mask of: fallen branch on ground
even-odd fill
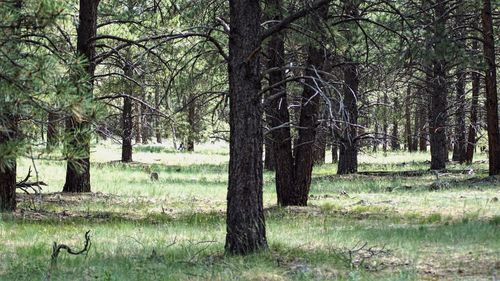
[[[64,244],[59,244],[56,242],[53,243],[53,250],[51,256],[51,264],[52,266],[56,266],[58,256],[61,250],[66,250],[68,254],[75,255],[80,255],[84,253],[88,253],[89,250],[91,246],[90,235],[90,230],[88,230],[85,234],[85,238],[84,247],[80,251],[76,251],[72,249],[68,246]]]

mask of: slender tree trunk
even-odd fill
[[[187,141],[187,151],[191,151],[190,152],[194,151],[195,142],[194,138],[197,130],[196,117],[196,107],[195,100],[190,100],[190,102],[188,105],[188,119],[189,129]]]
[[[398,128],[399,124],[399,117],[397,113],[400,110],[399,105],[399,101],[398,96],[394,97],[393,103],[392,120],[393,124],[392,128],[393,128],[392,132],[391,143],[391,149],[395,151],[399,150],[400,149],[399,138],[399,132]]]
[[[260,64],[259,60],[261,12],[259,1],[230,0],[229,65],[230,121],[230,146],[229,177],[227,201],[227,231],[225,248],[227,253],[234,254],[248,254],[267,248],[262,192],[263,184],[263,176],[262,150],[263,146],[262,125],[262,114],[263,110],[259,94],[261,86],[260,77]]]
[[[418,147],[420,152],[424,152],[427,151],[427,133],[426,126],[428,113],[427,115],[428,101],[427,97],[426,99],[423,93],[420,94],[420,95],[418,107],[419,123],[420,124],[418,138]]]
[[[383,140],[383,151],[385,152],[387,151],[388,139],[388,111],[387,109],[389,105],[389,100],[388,95],[386,91],[384,91],[383,96],[384,109],[383,110],[384,115],[383,116],[383,135],[384,133]]]
[[[487,67],[485,79],[486,99],[487,120],[489,156],[489,175],[500,175],[500,136],[498,116],[498,101],[495,53],[495,44],[493,30],[491,2],[490,0],[483,0],[482,18],[483,34],[483,48]]]
[[[132,104],[132,99],[128,97],[124,97],[123,100],[122,123],[122,155],[121,162],[132,162],[132,131],[133,127]],[[133,70],[131,65],[128,62],[124,70],[124,74],[128,77],[133,77]],[[130,96],[132,95],[132,91],[133,87],[130,83],[126,89],[126,94]]]
[[[140,117],[141,121],[141,134],[142,144],[147,144],[149,143],[150,135],[150,125],[148,121],[149,110],[148,109],[145,104],[141,104],[141,113]],[[145,102],[147,99],[147,94],[143,93],[142,97]]]
[[[141,118],[142,115],[141,108],[140,104],[137,102],[135,104],[135,108],[134,112],[135,116],[134,117],[135,121],[133,127],[134,127],[135,143],[137,144],[141,143],[142,130],[141,121],[142,121]]]
[[[473,160],[473,157],[476,144],[476,135],[478,124],[478,103],[480,88],[480,77],[478,72],[474,71],[471,73],[472,81],[472,89],[471,112],[470,123],[468,135],[466,154],[466,163],[471,164]],[[473,50],[478,50],[478,43],[474,39],[473,44]]]
[[[91,139],[90,124],[77,116],[72,116],[67,119],[66,125],[66,129],[71,138],[68,144],[69,157],[67,163],[66,181],[63,188],[63,192],[91,192],[90,179],[90,143]],[[84,86],[81,94],[87,99],[91,99],[93,94],[93,78],[95,70],[95,63],[92,61],[95,55],[95,43],[90,39],[96,36],[98,10],[99,0],[80,0],[79,23],[77,31],[77,53],[86,59],[86,74],[90,80]]]
[[[411,122],[411,88],[412,87],[408,86],[407,91],[407,95],[405,103],[405,131],[406,145],[409,152],[412,152],[413,145],[412,141]]]
[[[429,125],[430,136],[431,156],[431,170],[437,170],[445,169],[448,156],[446,131],[447,113],[447,96],[446,73],[446,63],[445,59],[441,57],[432,59],[432,81],[429,87],[431,94],[430,116]],[[445,2],[438,2],[434,7],[435,14],[437,19],[434,25],[434,41],[433,51],[436,56],[442,56],[441,51],[446,43],[446,21],[448,16]]]
[[[459,69],[457,72],[456,91],[456,98],[457,108],[455,116],[455,126],[454,130],[455,140],[453,153],[452,160],[461,163],[465,162],[466,146],[465,137],[466,139],[465,116],[465,73],[463,69]]]
[[[162,133],[161,135],[162,129],[160,116],[157,115],[157,112],[155,112],[154,121],[155,134],[156,138],[156,142],[160,144],[162,143]],[[155,91],[154,97],[155,101],[155,107],[156,111],[159,111],[160,107],[160,100],[159,91],[158,87]]]

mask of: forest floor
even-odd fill
[[[429,155],[421,153],[373,153],[360,155],[360,175],[336,176],[336,165],[326,164],[315,168],[308,207],[278,208],[276,204],[273,173],[265,172],[264,200],[269,251],[245,257],[224,255],[228,151],[224,145],[202,145],[193,153],[179,153],[165,147],[155,145],[134,147],[134,164],[117,163],[120,153],[117,145],[101,144],[95,147],[92,157],[92,193],[80,195],[60,193],[64,182],[65,162],[55,159],[36,160],[40,180],[48,184],[40,195],[19,194],[19,209],[14,215],[4,215],[0,220],[0,280],[493,280],[500,277],[500,179],[487,177],[487,167],[484,155],[479,155],[473,166],[450,164],[437,180],[435,175],[427,171]],[[50,265],[53,241],[66,244],[77,250],[82,247],[86,230],[91,230],[91,249],[86,255],[73,256],[61,251],[56,265]],[[21,159],[18,168],[19,178],[27,173],[32,160]],[[151,172],[159,173],[159,181],[151,181]]]

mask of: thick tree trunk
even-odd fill
[[[227,253],[234,254],[247,254],[267,248],[262,192],[263,184],[263,175],[262,150],[263,146],[262,123],[261,119],[263,110],[259,93],[261,87],[260,76],[260,35],[261,13],[259,1],[230,0],[229,68],[230,118],[230,146],[229,177],[227,201],[227,231],[225,248]]]
[[[357,145],[356,141],[357,135],[357,127],[358,113],[357,102],[359,90],[358,91],[359,83],[359,79],[357,71],[357,66],[351,62],[348,62],[344,68],[344,83],[343,90],[345,113],[347,123],[344,130],[339,148],[339,158],[337,174],[341,175],[344,174],[356,173],[358,168],[357,157]]]
[[[395,96],[393,102],[392,120],[393,124],[392,129],[391,145],[391,149],[395,151],[400,149],[399,138],[399,127],[398,129],[399,123],[399,117],[397,113],[400,110],[399,105],[399,100],[397,96]]]
[[[320,83],[311,78],[306,78],[302,94],[301,109],[299,123],[299,135],[297,145],[294,149],[296,150],[295,155],[295,190],[293,198],[288,198],[289,200],[286,205],[299,205],[306,206],[310,187],[313,164],[313,152],[316,135],[316,129],[318,125],[318,114],[320,99],[320,95],[316,92],[321,90],[313,88]],[[308,77],[317,77],[315,69],[323,69],[325,60],[323,50],[315,46],[309,46],[308,53],[307,69],[305,75]]]
[[[487,67],[485,79],[486,99],[487,120],[489,156],[489,175],[500,175],[500,136],[498,116],[498,101],[495,53],[495,44],[493,30],[491,2],[490,0],[483,0],[482,18],[483,34],[483,43],[484,55]]]
[[[132,162],[132,132],[133,126],[132,103],[132,99],[128,97],[124,97],[123,100],[122,123],[122,153],[121,162]],[[127,63],[124,70],[124,74],[128,77],[133,77],[133,70],[131,65]],[[126,94],[130,96],[132,95],[132,90],[133,88],[131,84],[126,87]]]
[[[471,111],[470,124],[468,133],[466,155],[466,160],[465,158],[466,163],[471,164],[472,162],[476,144],[476,138],[478,122],[478,103],[480,88],[480,75],[475,71],[471,72],[472,82],[472,97],[470,111]],[[474,39],[473,44],[473,50],[478,50],[478,43]]]
[[[429,126],[431,154],[431,170],[437,170],[445,169],[448,156],[446,131],[447,113],[447,96],[446,73],[446,61],[442,58],[437,57],[432,60],[432,75],[431,84],[427,86],[431,93],[431,100]],[[442,50],[446,43],[446,26],[447,14],[445,2],[439,2],[433,7],[437,18],[434,27],[434,40],[433,53],[437,56],[443,56]]]
[[[91,137],[90,124],[86,121],[77,116],[70,116],[66,122],[66,129],[71,138],[68,144],[69,157],[67,163],[66,181],[63,188],[63,192],[90,192],[91,188],[90,183],[90,143]],[[98,10],[99,0],[80,0],[79,21],[77,32],[77,53],[86,59],[86,74],[90,80],[83,87],[78,87],[83,89],[81,94],[89,99],[93,96],[93,78],[95,70],[95,63],[92,61],[95,55],[95,42],[90,39],[96,36]]]
[[[0,212],[10,212],[15,211],[16,207],[16,157],[8,157],[6,158],[0,158]],[[13,146],[17,136],[17,122],[15,117],[8,114],[6,115],[0,114],[0,121],[2,121],[3,128],[0,132],[0,148],[7,146]]]

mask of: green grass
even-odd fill
[[[269,251],[245,257],[224,256],[226,191],[227,187],[227,148],[220,144],[203,145],[192,153],[179,153],[164,145],[138,146],[134,148],[134,164],[119,164],[119,146],[103,143],[94,148],[92,171],[92,194],[76,195],[60,194],[64,179],[64,162],[52,160],[36,160],[40,179],[48,183],[41,196],[30,196],[19,193],[19,210],[13,215],[4,214],[0,222],[0,280],[333,280],[435,280],[491,280],[496,272],[500,272],[500,190],[498,181],[487,179],[483,155],[471,166],[478,174],[469,175],[456,172],[469,167],[453,164],[439,179],[450,183],[450,188],[431,192],[429,188],[436,176],[426,173],[408,178],[397,174],[336,176],[336,165],[326,164],[315,168],[308,207],[277,208],[275,204],[274,177],[269,171],[265,173],[264,200]],[[426,171],[429,155],[422,153],[381,153],[360,156],[360,172]],[[59,257],[57,267],[49,267],[53,241],[80,248],[86,230],[92,230],[92,248],[86,256],[71,256],[63,252]],[[20,177],[26,173],[32,162],[21,158],[18,169]],[[159,182],[150,182],[150,172],[158,172]],[[363,250],[349,254],[349,250],[367,243]],[[375,256],[367,259],[371,247]]]

